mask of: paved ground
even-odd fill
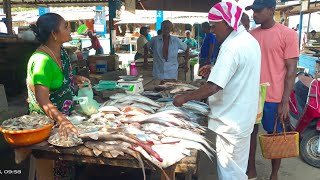
[[[320,180],[320,169],[311,166],[305,163],[302,159],[298,158],[291,158],[287,159],[283,159],[279,175],[279,180]],[[257,180],[267,180],[271,172],[271,164],[270,160],[267,160],[262,157],[261,150],[258,143],[256,158],[256,166],[258,175]],[[216,167],[215,163],[209,162],[211,161],[202,154],[201,159],[202,163],[200,165],[200,175],[199,180],[217,180],[216,171]],[[264,133],[261,127],[259,133]]]

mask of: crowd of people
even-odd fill
[[[201,74],[208,82],[195,91],[174,97],[174,106],[180,106],[191,100],[200,100],[207,99],[211,110],[207,127],[216,133],[217,169],[219,179],[226,180],[235,179],[240,180],[255,179],[257,175],[255,164],[255,156],[257,136],[259,124],[256,123],[260,84],[267,82],[271,85],[267,90],[266,101],[264,105],[262,123],[263,129],[269,133],[273,133],[273,128],[277,118],[283,120],[287,119],[289,110],[288,104],[290,92],[293,88],[299,50],[298,38],[295,31],[279,23],[275,22],[273,18],[276,4],[276,0],[255,0],[251,6],[246,7],[246,10],[253,10],[253,19],[259,27],[249,31],[249,17],[244,13],[242,8],[231,2],[219,2],[211,8],[208,15],[208,22],[202,24],[202,30],[205,36],[200,49],[199,61]],[[71,40],[71,31],[64,19],[57,14],[47,13],[39,18],[31,27],[41,45],[31,57],[28,64],[27,80],[29,111],[33,113],[46,114],[59,124],[59,130],[62,135],[67,136],[77,135],[77,131],[66,117],[73,109],[72,96],[74,92],[74,83],[81,87],[86,82],[90,84],[90,80],[84,77],[72,75],[69,59],[61,45]],[[198,47],[198,42],[191,38],[190,31],[186,31],[187,39],[183,42],[175,36],[171,36],[172,24],[169,20],[164,20],[161,25],[161,32],[150,40],[147,39],[149,30],[146,26],[140,29],[140,36],[138,40],[138,49],[135,59],[143,58],[145,67],[149,66],[147,58],[151,50],[153,54],[153,78],[158,81],[167,80],[177,80],[178,66],[177,58],[179,49],[184,51],[185,63],[185,70],[188,71],[189,49]],[[65,162],[55,161],[50,164],[38,162],[36,168],[48,168],[56,178],[64,178],[72,176],[72,166]],[[273,159],[270,180],[277,180],[281,159]],[[87,32],[92,42],[92,47],[99,53],[104,51],[91,31]],[[277,132],[283,132],[281,125],[277,123],[276,128]],[[45,175],[37,174],[40,178]]]

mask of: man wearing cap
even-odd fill
[[[295,31],[279,23],[276,23],[273,18],[275,10],[276,4],[275,0],[255,0],[253,5],[246,7],[246,11],[252,9],[254,13],[253,18],[256,24],[261,24],[261,26],[251,31],[251,33],[259,43],[261,48],[261,69],[260,82],[263,83],[269,82],[270,85],[267,90],[266,99],[263,112],[262,123],[264,130],[269,133],[273,133],[276,118],[284,120],[288,119],[289,107],[289,96],[294,84],[296,73],[297,60],[299,55],[299,43]],[[252,136],[247,174],[249,178],[256,178],[255,159],[256,142],[258,130],[258,125],[255,126]],[[270,177],[271,180],[278,180],[277,174],[280,167],[281,159],[272,159],[272,171]],[[279,120],[275,130],[278,132],[282,132],[283,130]]]
[[[184,43],[188,45],[189,48],[195,49],[197,47],[197,43],[195,39],[193,38],[191,38],[191,32],[190,30],[186,30],[185,32],[186,36],[186,40],[185,38]]]
[[[188,101],[193,100],[199,100],[209,98],[209,105],[211,110],[209,114],[208,128],[217,133],[216,142],[217,164],[218,176],[220,180],[248,180],[246,172],[249,153],[250,137],[256,118],[258,107],[259,88],[260,76],[260,59],[261,57],[259,45],[255,38],[250,35],[240,23],[240,21],[243,11],[240,7],[230,2],[220,2],[213,6],[209,12],[208,18],[214,32],[221,45],[216,64],[211,68],[211,72],[206,83],[197,90],[186,94],[175,97],[173,102],[175,106],[181,106]],[[201,75],[207,76],[202,70],[212,67],[206,64],[201,71]]]

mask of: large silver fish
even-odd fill
[[[194,113],[206,116],[208,115],[210,110],[209,109],[209,108],[204,106],[197,103],[192,102],[188,101],[190,102],[184,103],[182,107],[189,110],[193,111]]]
[[[148,105],[141,103],[135,103],[131,105],[131,106],[135,107],[140,108],[152,114],[154,114],[157,109],[158,109],[160,108]]]
[[[168,128],[162,133],[166,136],[170,137],[174,137],[187,140],[198,142],[202,144],[211,151],[211,152],[216,153],[215,149],[213,149],[210,145],[210,144],[214,144],[208,140],[204,137],[200,135],[188,130],[175,127],[171,127],[169,128]]]
[[[124,97],[116,100],[118,101],[116,102],[120,102],[121,103],[127,101],[134,101],[149,105],[151,105],[155,107],[159,107],[160,109],[160,105],[154,101],[146,97],[139,95],[128,95]]]

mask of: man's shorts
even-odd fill
[[[274,125],[276,120],[278,108],[279,103],[277,103],[265,102],[263,112],[262,123],[264,130],[268,132],[269,133],[273,133],[274,129]],[[280,119],[278,119],[276,130],[278,132],[283,132],[283,130],[282,125]]]

